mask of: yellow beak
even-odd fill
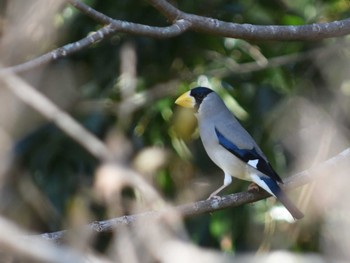
[[[177,104],[183,107],[190,108],[194,108],[196,103],[195,98],[190,95],[190,91],[187,92],[183,94],[179,97],[176,99],[175,104]]]

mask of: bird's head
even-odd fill
[[[202,102],[206,97],[209,94],[213,92],[214,91],[210,89],[205,87],[197,87],[179,96],[175,102],[175,103],[183,107],[190,108],[194,108],[197,112]]]

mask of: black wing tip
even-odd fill
[[[266,160],[262,159],[261,158],[262,162],[259,162],[258,166],[258,170],[268,176],[272,178],[276,181],[281,184],[283,184],[283,181],[276,171],[274,169],[270,163],[269,161],[264,161]],[[254,150],[256,151],[255,147]]]

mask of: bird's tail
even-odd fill
[[[276,186],[280,189],[274,193],[276,197],[285,207],[290,213],[293,217],[295,219],[300,219],[304,217],[304,215],[290,200],[285,193],[281,190],[279,186]]]
[[[285,207],[290,213],[293,217],[295,219],[300,219],[304,217],[304,215],[290,200],[280,187],[276,181],[268,177],[262,176],[263,177],[256,176],[258,175],[253,175],[252,177],[253,181],[261,187],[272,195],[274,195]]]

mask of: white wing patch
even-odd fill
[[[254,173],[250,174],[250,175],[252,179],[252,181],[265,190],[273,196],[277,197],[272,193],[272,192],[266,183],[256,174],[252,174]]]
[[[257,168],[257,165],[259,161],[260,160],[256,159],[254,160],[250,160],[246,163],[249,165],[253,167],[253,168]]]

